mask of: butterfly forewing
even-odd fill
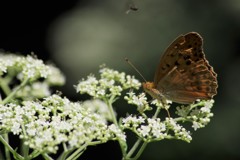
[[[156,71],[154,79],[154,85],[159,92],[166,98],[179,103],[193,103],[197,99],[211,99],[217,92],[217,83],[216,74],[213,69],[205,58],[203,51],[203,41],[200,35],[194,32],[190,32],[185,35],[181,35],[175,40],[172,43],[167,49],[161,59]],[[156,93],[156,90],[152,90],[152,92]]]

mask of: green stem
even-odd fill
[[[127,155],[126,157],[128,157],[125,159],[137,160],[141,155],[146,147],[148,143],[149,142],[143,142],[143,143],[135,156],[136,157],[130,158],[132,155],[136,150],[139,146],[142,140],[139,138],[134,145]]]
[[[21,139],[21,149],[20,147],[21,151],[21,152],[25,159],[28,159],[29,157],[29,146],[24,144],[24,139]]]
[[[31,159],[32,159],[40,155],[41,153],[38,151],[34,150],[31,154],[28,155],[28,158]]]
[[[194,120],[191,120],[191,117],[193,116],[189,116],[185,117],[181,117],[175,118],[173,119],[177,122],[182,121],[188,122],[192,122]]]
[[[0,84],[1,88],[3,91],[5,95],[9,95],[11,93],[11,89],[9,88],[7,83],[6,83],[5,79],[0,78]]]
[[[53,160],[47,153],[43,153],[42,156],[43,156],[45,160]]]
[[[64,148],[64,152],[62,152],[62,154],[56,159],[59,160],[65,160],[69,155],[70,154],[77,148],[73,148],[69,149],[65,148],[66,146],[67,145],[63,146]]]
[[[119,129],[121,129],[118,123],[115,115],[114,112],[112,104],[114,101],[115,97],[113,96],[108,100],[106,101],[111,115],[113,122]],[[118,139],[119,144],[124,158],[126,155],[126,150],[127,146],[126,142],[124,142]]]
[[[114,112],[112,105],[112,103],[111,98],[108,102],[107,100],[107,104],[112,118],[113,122],[116,126],[119,126],[115,115]]]
[[[138,147],[142,141],[141,138],[138,138],[138,139],[130,150],[126,156],[128,158],[130,158]]]
[[[68,149],[68,148],[65,142],[63,142],[63,146],[64,152],[69,150]]]
[[[10,151],[16,158],[20,160],[24,160],[24,158],[15,151],[8,143],[0,134],[0,140],[3,144],[5,147],[6,149],[7,147],[8,151]],[[5,159],[11,159],[9,154],[9,158],[5,157],[7,158]]]
[[[137,160],[141,155],[146,147],[148,143],[149,142],[144,142],[139,150],[134,158],[131,159],[133,160]]]
[[[1,103],[1,104],[5,104],[9,102],[15,95],[18,91],[24,87],[28,82],[28,79],[26,79],[23,81],[22,82],[18,87],[15,87],[17,88],[13,90]]]
[[[141,145],[142,140],[143,139],[139,138],[138,139],[128,153],[126,157],[126,159],[132,159],[130,158],[137,149],[138,148],[139,148],[140,143]],[[143,151],[146,147],[148,143],[149,142],[143,142],[143,143],[136,155],[133,159],[135,160],[135,159],[139,158],[139,157],[142,153]],[[157,117],[161,110],[161,107],[157,107],[157,108],[152,118],[157,118]]]
[[[73,160],[73,159],[77,157],[75,156],[80,156],[78,155],[82,153],[80,152],[83,152],[86,148],[88,145],[86,142],[84,145],[79,148],[72,154],[71,153],[71,157],[70,155],[66,160]]]
[[[200,106],[204,106],[205,103],[203,102],[198,102],[200,103],[192,104],[190,110],[189,108],[189,112],[196,107]]]
[[[9,148],[5,146],[5,152],[6,160],[11,160],[9,149]],[[4,134],[3,136],[6,143],[9,144],[9,141],[8,134]]]
[[[58,160],[65,160],[67,156],[68,158],[69,155],[70,154],[77,148],[73,148],[69,149],[68,148],[65,142],[63,144],[63,150],[64,150],[61,154],[57,159]]]
[[[84,151],[83,151],[79,153],[71,160],[76,160],[82,155]]]
[[[21,155],[23,155],[25,159],[30,159],[28,158],[32,159],[29,157],[29,146],[24,144],[24,139],[21,139],[21,149],[20,147],[21,153],[20,151]],[[25,127],[22,123],[21,126],[24,137],[28,137],[27,136]]]
[[[77,148],[74,148],[68,149],[65,143],[64,142],[63,149],[64,147],[64,152],[56,159],[59,160],[73,160],[77,158],[83,153],[87,146],[100,144],[103,142],[99,141],[95,141],[93,142],[87,143],[82,146],[79,148],[74,152],[73,151]],[[72,152],[72,155],[69,156],[69,154],[71,154]]]

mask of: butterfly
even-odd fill
[[[143,82],[143,89],[155,99],[162,101],[167,99],[178,103],[185,104],[189,104],[194,103],[197,99],[202,100],[208,100],[213,98],[213,96],[217,94],[217,89],[218,85],[217,80],[217,75],[214,71],[213,68],[206,59],[203,50],[203,39],[197,32],[191,32],[184,35],[181,35],[172,42],[163,55],[160,60],[160,62],[155,73],[154,80],[153,82]]]

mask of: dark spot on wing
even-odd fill
[[[197,86],[197,90],[201,91],[202,89],[202,87],[201,86]]]
[[[185,61],[186,60],[192,58],[188,55],[184,55],[183,57]]]
[[[180,65],[177,60],[176,62],[175,60],[175,65],[178,65],[176,66]]]
[[[191,63],[190,59],[189,61],[188,59],[186,62],[186,65],[190,65]]]

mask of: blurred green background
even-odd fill
[[[0,2],[1,7],[0,16],[0,48],[7,51],[28,54],[33,51],[40,58],[54,63],[66,74],[67,84],[60,89],[64,95],[73,100],[82,100],[81,96],[77,94],[73,87],[79,80],[91,73],[97,74],[100,65],[104,63],[111,68],[131,74],[136,75],[137,78],[142,79],[123,59],[127,56],[148,80],[152,81],[155,70],[161,56],[166,48],[178,35],[193,31],[200,33],[204,40],[204,50],[207,58],[217,74],[219,84],[218,95],[214,97],[215,103],[213,110],[215,115],[209,125],[193,133],[193,141],[189,144],[179,141],[172,141],[166,140],[149,144],[141,158],[155,160],[163,159],[170,160],[180,159],[191,160],[205,159],[234,160],[240,159],[240,76],[240,0],[234,0],[164,0],[122,0],[118,1],[108,0],[76,0],[61,2],[57,1],[45,2],[32,2],[15,4]],[[97,147],[92,147],[84,154],[82,159],[120,159],[120,150],[117,143],[111,142]],[[128,111],[128,107],[119,105],[115,108],[123,117]],[[136,5],[139,9],[126,14],[130,5]]]

